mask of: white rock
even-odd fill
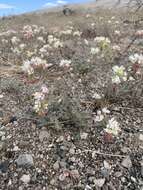
[[[100,187],[102,187],[103,186],[105,182],[105,178],[100,178],[102,179],[96,179],[94,180],[95,186]]]
[[[43,142],[44,140],[48,140],[50,136],[50,134],[46,131],[44,130],[40,132],[39,137],[40,141]]]
[[[73,148],[72,147],[69,151],[70,154],[75,154],[75,149]]]
[[[16,152],[20,149],[19,148],[18,146],[14,146],[13,151]]]
[[[82,140],[86,140],[88,135],[88,133],[87,133],[83,132],[85,133],[80,133],[80,136]]]
[[[71,170],[71,172],[70,172],[72,177],[75,179],[78,179],[80,176],[78,170]]]
[[[31,154],[23,154],[19,155],[18,159],[16,161],[17,165],[20,166],[33,166],[34,164],[34,162]]]
[[[3,94],[0,94],[0,99],[1,99],[5,96]]]
[[[88,185],[86,185],[85,190],[92,190],[92,188]]]
[[[53,166],[54,170],[58,170],[60,166],[59,167],[59,163],[60,162],[56,161]]]
[[[55,141],[58,143],[60,143],[64,141],[64,137],[62,136],[61,136]]]
[[[66,179],[66,175],[62,174],[59,175],[59,180],[62,181],[64,181]]]
[[[21,181],[25,183],[29,183],[30,181],[30,175],[26,175],[24,174],[20,179]]]
[[[121,164],[122,166],[128,169],[130,169],[132,166],[132,162],[129,156],[125,157],[127,158],[124,158]]]
[[[142,141],[143,141],[143,134],[140,134],[139,136],[139,140]]]
[[[106,107],[102,109],[102,112],[105,114],[109,114],[110,113],[110,109],[109,111]]]
[[[104,159],[103,165],[104,163],[104,168],[108,170],[112,169],[111,168],[110,164],[106,161]]]
[[[10,179],[7,185],[10,186],[12,185],[12,180]]]

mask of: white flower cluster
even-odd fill
[[[23,43],[19,45],[19,47],[21,50],[25,50],[24,49],[26,46],[26,44],[23,44]]]
[[[120,51],[121,50],[120,46],[116,45],[113,45],[112,48],[114,51]]]
[[[91,54],[94,55],[98,54],[100,51],[100,50],[97,46],[96,48],[92,47],[90,51]]]
[[[21,53],[20,49],[17,47],[13,47],[15,48],[11,48],[12,52],[18,55],[22,54]]]
[[[54,48],[56,48],[63,47],[63,43],[60,41],[61,40],[57,38],[52,35],[49,35],[48,37],[48,41],[51,46],[52,44]]]
[[[112,83],[118,84],[122,82],[123,81],[127,81],[127,72],[125,71],[125,67],[123,66],[116,66],[118,65],[112,67],[113,72]]]
[[[72,33],[72,29],[66,29],[68,30],[60,31],[60,35],[63,35],[61,34],[66,35],[71,35]]]
[[[103,36],[99,36],[99,37],[94,38],[94,43],[95,41],[98,47],[91,47],[90,53],[93,55],[99,54],[100,50],[102,50],[110,45],[111,41],[107,38]]]
[[[83,32],[81,32],[77,30],[78,31],[74,31],[73,34],[73,36],[77,36],[80,37],[82,33]]]
[[[35,34],[44,33],[45,32],[45,28],[42,26],[38,27],[37,25],[31,25],[33,26],[29,25],[27,25],[23,27],[23,29],[22,33],[24,33],[24,36],[27,37],[31,37],[35,35]]]
[[[111,112],[106,108],[108,107],[104,107],[104,108],[101,109],[103,110],[99,110],[98,109],[97,114],[94,120],[95,122],[99,122],[103,121],[104,117],[105,119],[106,114],[109,114]]]
[[[120,36],[121,34],[122,33],[118,30],[115,30],[114,33],[116,36]]]
[[[103,36],[100,36],[95,38],[94,37],[94,41],[97,43],[103,43],[110,44],[111,42],[109,39],[109,38]]]
[[[34,68],[32,66],[30,61],[28,60],[26,61],[24,61],[22,66],[22,70],[29,75],[32,75],[34,72]]]
[[[40,68],[38,67],[47,68],[48,64],[47,64],[46,60],[44,60],[39,57],[34,57],[29,61],[30,60],[24,61],[22,68],[22,70],[28,74],[29,75],[33,74],[34,72],[34,68]]]
[[[138,54],[136,53],[134,54],[129,56],[129,61],[134,64],[136,63],[141,64],[143,65],[143,55],[142,54]]]
[[[48,55],[48,50],[51,48],[50,45],[47,44],[45,45],[39,49],[39,51],[41,55],[41,56]]]
[[[13,30],[9,30],[5,32],[1,32],[0,35],[1,36],[9,36],[15,34],[17,34],[17,31]]]
[[[121,131],[120,126],[119,128],[119,123],[114,119],[116,118],[111,118],[108,122],[107,127],[106,125],[105,132],[106,132],[115,136],[119,136],[118,135]]]
[[[45,111],[47,109],[48,105],[46,99],[46,97],[49,92],[48,87],[47,89],[46,85],[44,85],[41,87],[41,91],[40,92],[36,92],[34,95],[34,99],[35,101],[34,105],[34,109],[36,113]]]
[[[11,42],[13,45],[17,45],[20,41],[20,39],[18,37],[14,36],[11,38]]]
[[[7,41],[9,40],[3,39],[0,41],[4,44],[7,44],[9,42]]]
[[[43,37],[44,36],[41,36],[37,37],[37,40],[42,43],[45,43],[45,41]]]
[[[27,25],[23,27],[23,31],[21,32],[25,35],[23,36],[28,39],[34,36],[33,30],[32,27],[33,26]]]

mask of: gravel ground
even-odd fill
[[[139,97],[136,102],[123,96],[119,97],[119,101],[105,102],[104,107],[108,106],[108,112],[105,114],[110,118],[116,118],[120,124],[121,132],[114,137],[104,132],[105,124],[96,121],[96,116],[102,107],[97,104],[90,108],[91,118],[88,126],[81,128],[76,128],[70,126],[64,127],[58,130],[47,125],[41,126],[38,119],[32,115],[33,103],[30,96],[46,81],[38,80],[38,82],[29,83],[24,74],[16,72],[17,67],[11,68],[10,65],[4,65],[0,61],[0,190],[143,190],[143,112],[141,88],[139,88]],[[104,87],[108,84],[108,80],[111,76],[112,64],[108,64],[97,56],[97,59],[91,58],[91,64],[95,66],[89,75],[80,77],[82,80],[95,90],[101,94],[103,93]],[[48,57],[51,62],[57,63],[58,59],[66,58],[78,61],[88,62],[85,58],[89,57],[87,47],[83,48],[83,40],[81,36],[79,43],[73,38],[63,41],[70,46],[64,49],[62,57],[58,51],[55,51],[52,58]],[[115,39],[121,47],[121,55],[127,45],[131,41],[130,37],[134,31],[134,27],[130,27],[130,23],[122,26],[121,37]],[[90,44],[94,46],[93,40],[95,33],[85,30],[84,37],[87,37]],[[142,52],[142,46],[135,43],[129,52]],[[53,76],[51,71],[47,71],[46,83],[52,85]],[[65,72],[55,70],[56,77],[59,78],[59,72],[63,77]],[[87,89],[87,97],[91,95],[91,89]],[[80,85],[75,77],[75,88]],[[126,59],[121,60],[120,65],[125,63]],[[97,30],[100,35],[100,26]],[[88,21],[87,24],[82,28],[89,26]],[[78,17],[79,21],[84,18]],[[8,56],[13,56],[13,52]]]

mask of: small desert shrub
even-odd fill
[[[94,39],[97,35],[97,31],[96,33],[95,29],[89,28],[85,28],[87,29],[83,29],[81,37],[85,39]]]
[[[61,128],[62,127],[75,127],[79,128],[82,127],[86,127],[88,124],[89,117],[89,113],[82,107],[80,98],[79,98],[77,93],[75,92],[74,91],[74,86],[69,85],[69,82],[74,82],[69,80],[69,78],[61,78],[60,80],[56,80],[54,86],[53,84],[51,88],[48,97],[48,107],[46,115],[44,117],[40,117],[39,121],[41,121],[40,126],[42,126],[42,122],[44,121],[44,125],[51,126],[57,129]]]
[[[17,93],[22,92],[22,90],[23,86],[22,88],[23,83],[14,78],[2,78],[4,79],[0,79],[0,88],[2,92]]]
[[[122,83],[119,85],[111,84],[110,81],[108,85],[105,89],[105,97],[109,102],[114,103],[118,103],[122,104],[122,102],[127,102],[131,106],[138,107],[142,107],[143,95],[143,82],[140,80],[136,81],[129,81]]]

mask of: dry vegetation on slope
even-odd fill
[[[61,12],[32,14],[6,18],[0,21],[1,32],[0,33],[0,189],[4,190],[8,189],[67,190],[101,190],[139,190],[143,189],[143,92],[143,31],[142,12],[119,11],[98,9],[96,12],[86,13],[81,10],[77,11],[71,16],[64,16]]]

